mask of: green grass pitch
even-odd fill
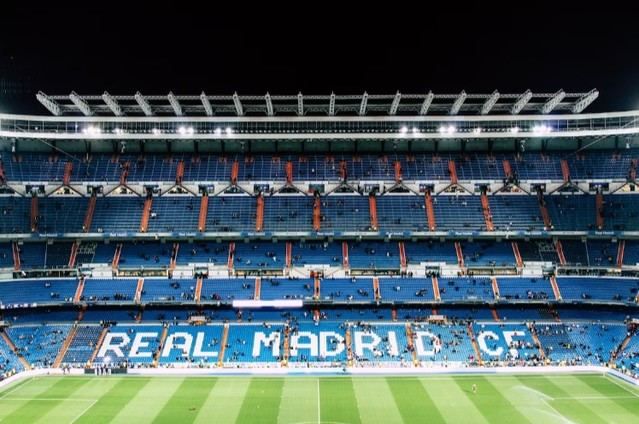
[[[487,375],[396,377],[125,377],[118,376],[98,377],[75,376],[34,378],[11,385],[0,392],[0,423],[169,423],[415,423],[639,423],[639,390],[613,377],[596,374],[556,375]],[[477,386],[477,394],[472,393],[473,383]]]

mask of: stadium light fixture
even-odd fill
[[[546,134],[551,132],[552,131],[552,127],[548,126],[545,124],[537,124],[532,127],[533,134]]]
[[[200,95],[200,99],[204,108],[205,112],[207,116],[213,116],[213,110],[209,100],[207,96],[203,90]]]
[[[558,90],[553,96],[548,99],[546,103],[542,106],[541,111],[542,114],[547,114],[553,111],[561,102],[565,98],[566,94],[563,90]]]
[[[41,91],[39,91],[36,95],[37,100],[54,115],[57,116],[61,115],[61,108],[58,102],[57,102]]]
[[[406,135],[408,131],[408,128],[406,126],[402,126],[399,131],[402,136]]]
[[[73,90],[69,96],[69,98],[74,105],[86,116],[91,116],[92,112],[90,107],[88,103],[74,91]]]
[[[331,94],[329,104],[329,116],[334,116],[335,114],[335,99],[336,97],[334,92],[331,92]]]
[[[265,99],[267,111],[267,115],[269,116],[273,116],[274,114],[273,106],[271,97],[269,93],[267,92],[265,96]]]
[[[101,134],[102,132],[101,128],[93,125],[89,125],[89,126],[83,129],[83,133],[90,136],[97,136]]]
[[[425,115],[427,114],[430,107],[434,98],[434,94],[430,91],[429,91],[424,100],[420,108],[419,114],[421,115]]]
[[[172,107],[176,116],[183,116],[183,113],[182,108],[176,96],[171,92],[169,92],[168,96],[168,100]]]
[[[392,103],[389,111],[389,115],[396,115],[401,99],[401,92],[397,91]]]
[[[412,127],[412,132],[413,134],[417,134],[419,133],[419,129],[416,127]]]
[[[467,94],[463,89],[459,95],[458,95],[449,112],[450,115],[457,115],[460,110],[463,104],[467,97]]]
[[[191,127],[179,126],[177,132],[181,135],[191,135],[195,132],[194,131],[193,127]]]
[[[151,116],[153,115],[153,111],[149,103],[145,97],[138,91],[135,95],[134,97],[136,101],[146,116]]]
[[[152,134],[155,135],[160,135],[161,133],[161,131],[157,128],[153,128],[152,130]]]
[[[482,106],[482,108],[480,112],[483,116],[489,113],[497,102],[499,100],[500,94],[496,89],[488,98]]]
[[[510,132],[513,134],[515,134],[519,133],[520,129],[518,126],[515,126],[510,128]]]
[[[571,109],[572,113],[580,113],[593,102],[596,100],[599,94],[598,90],[594,89],[588,93],[583,96],[574,103]]]
[[[364,116],[366,114],[366,110],[368,98],[368,93],[365,91],[363,94],[360,105],[359,114],[360,116]]]
[[[510,112],[511,114],[515,115],[520,113],[532,98],[532,94],[531,90],[528,89],[520,96],[512,106]]]
[[[299,92],[297,98],[298,107],[298,111],[297,112],[298,116],[302,116],[304,115],[303,96],[301,92]]]
[[[105,91],[102,96],[102,98],[105,103],[110,109],[115,116],[122,116],[123,114],[122,110],[119,104],[115,98],[109,93]]]
[[[221,128],[217,127],[219,128],[216,128],[214,132],[217,136],[221,135],[222,131]]]
[[[237,92],[234,92],[233,96],[233,100],[236,111],[236,113],[238,116],[242,116],[243,114],[243,108]]]
[[[231,127],[226,127],[225,131],[226,135],[230,135],[229,136],[233,134],[233,131]]]
[[[473,133],[477,135],[481,133],[482,132],[482,128],[481,127],[477,127],[473,129]]]

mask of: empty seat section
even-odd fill
[[[347,352],[345,340],[345,332],[341,323],[339,323],[321,321],[317,324],[307,322],[303,322],[296,326],[290,335],[291,339],[289,361],[293,363],[299,362],[303,363],[310,362],[337,362],[344,363],[347,359]],[[318,335],[322,333],[326,334],[326,355],[323,354],[321,348],[316,352],[311,351],[307,346],[309,340],[308,333]],[[299,345],[293,342],[294,336],[299,341]]]
[[[47,303],[70,302],[74,296],[77,286],[77,281],[74,279],[46,279],[44,280],[16,280],[0,281],[0,304],[5,305],[11,305],[35,303]]]
[[[362,343],[354,343],[353,356],[356,361],[377,362],[408,362],[412,361],[412,354],[408,350],[408,341],[406,335],[406,326],[399,324],[365,323],[351,326],[351,337],[357,340],[362,340]],[[374,340],[372,332],[381,340],[371,348],[364,345]]]
[[[474,323],[473,328],[474,334],[483,341],[488,349],[482,350],[481,353],[484,360],[497,361],[523,359],[531,359],[534,357],[539,357],[539,351],[527,326],[523,324],[500,324]],[[485,332],[488,337],[481,335]],[[511,340],[507,340],[506,333]]]
[[[426,217],[424,198],[422,196],[408,195],[385,195],[376,197],[377,212],[379,229],[383,232],[428,231],[428,225]]]
[[[536,153],[530,152],[523,154],[519,154],[509,159],[512,170],[519,180],[562,180],[562,175],[560,158],[555,156],[542,153]]]
[[[264,210],[264,231],[285,231],[289,232],[304,231],[312,231],[313,201],[313,197],[309,196],[295,195],[280,195],[265,197]],[[255,219],[253,219],[251,231],[255,229]],[[255,199],[253,199],[254,208],[255,210]],[[322,228],[325,223],[322,222]]]
[[[342,266],[342,246],[340,242],[293,242],[292,247],[292,256],[291,260],[293,266],[320,265]]]
[[[559,277],[557,281],[563,299],[575,301],[591,300],[607,302],[624,302],[634,304],[639,286],[639,279],[625,278],[612,278],[600,277],[596,278],[588,277]]]
[[[496,231],[540,231],[544,229],[544,224],[540,212],[538,200],[535,196],[523,195],[507,195],[494,195],[489,197],[490,208],[494,226]]]
[[[412,332],[415,336],[416,340],[416,344],[421,343],[424,348],[424,352],[417,352],[418,359],[423,362],[442,363],[465,363],[476,356],[472,343],[467,333],[467,327],[464,325],[439,325],[420,323],[412,324]]]
[[[184,302],[193,302],[195,292],[196,280],[192,279],[162,279],[146,278],[144,282],[141,300],[146,303],[149,302],[173,302],[177,303]]]
[[[462,249],[464,256],[464,263],[466,267],[479,266],[506,267],[515,266],[515,257],[510,243],[506,242],[478,242],[462,244]]]
[[[150,242],[139,242],[137,243],[124,243],[122,249],[119,264],[120,267],[133,267],[164,268],[169,267],[173,244],[168,243]]]
[[[153,200],[148,230],[150,232],[172,232],[197,231],[198,225],[200,198],[192,196],[163,196],[154,198]]]
[[[231,301],[237,299],[245,300],[254,298],[255,284],[255,280],[252,278],[247,278],[243,279],[204,279],[203,281],[201,295],[201,301]]]
[[[595,229],[595,196],[579,194],[574,194],[570,195],[548,195],[544,197],[548,211],[554,230],[571,231],[583,231]]]
[[[125,358],[119,357],[113,349],[105,349],[102,356],[98,355],[95,359],[94,363],[107,363],[117,365],[126,360],[130,363],[148,366],[152,364],[156,353],[160,349],[161,337],[164,328],[159,325],[149,325],[140,324],[136,325],[117,325],[110,328],[109,332],[114,334],[111,336],[107,335],[111,340],[111,345],[121,345],[122,352]],[[136,338],[136,333],[146,333],[139,339],[143,342],[144,346],[135,346],[136,352],[134,356],[129,355],[134,348],[133,342]]]
[[[233,159],[229,157],[214,155],[199,155],[195,157],[187,157],[185,160],[184,181],[196,181],[200,182],[219,181],[228,181],[230,178]]]
[[[275,278],[261,278],[261,289],[260,300],[300,299],[312,298],[314,289],[314,279],[295,279],[291,278],[287,279]]]
[[[73,339],[69,345],[66,353],[62,361],[65,364],[71,363],[80,364],[86,364],[91,358],[93,351],[95,350],[98,339],[102,331],[102,327],[97,325],[79,325]]]
[[[134,301],[138,280],[136,279],[91,279],[85,280],[82,300],[93,303],[118,302],[125,302],[130,303]]]
[[[589,266],[604,267],[615,267],[617,264],[617,259],[618,243],[613,243],[609,241],[592,240],[588,240],[586,245],[587,249]],[[626,242],[626,249],[628,245]]]
[[[471,277],[465,278],[458,278],[440,277],[438,282],[439,286],[440,294],[442,301],[468,300],[475,301],[483,300],[484,301],[490,301],[494,299],[491,280],[488,278],[475,278]]]
[[[349,242],[349,263],[351,268],[356,269],[396,269],[400,267],[400,263],[399,252],[397,243],[391,242],[387,243],[383,242]]]
[[[11,243],[0,243],[0,268],[13,268],[14,266],[13,256],[13,252]]]
[[[286,253],[286,248],[285,243],[278,243],[254,241],[250,243],[235,243],[234,267],[239,270],[248,269],[282,269],[285,267]]]
[[[404,243],[407,260],[407,263],[414,265],[424,262],[456,264],[458,261],[454,244],[453,242],[423,241],[425,242],[406,242]]]
[[[369,201],[367,197],[355,195],[335,195],[321,198],[321,231],[347,232],[352,231],[370,231]]]
[[[430,278],[380,278],[379,283],[381,299],[384,301],[424,302],[429,301],[434,301],[432,281]]]
[[[232,196],[221,196],[209,197],[208,210],[206,225],[207,231],[212,232],[230,232],[255,231],[256,202],[254,198],[246,195],[234,195]],[[196,225],[193,229],[198,229]]]
[[[546,300],[553,297],[553,293],[550,281],[544,278],[521,278],[500,277],[496,278],[498,282],[500,298],[510,300]]]
[[[465,195],[441,195],[432,197],[437,224],[437,229],[445,231],[485,231],[486,227],[481,205],[481,201],[479,196]]]
[[[95,253],[93,260],[94,263],[105,264],[111,264],[114,258],[115,250],[118,243],[113,243],[107,244],[102,244],[100,243],[96,246]]]
[[[225,352],[225,362],[236,363],[251,362],[260,363],[275,362],[281,359],[281,354],[283,350],[284,337],[283,336],[283,326],[280,324],[256,325],[258,324],[234,324],[229,327],[228,339],[227,340],[229,345]],[[256,333],[262,333],[266,340],[262,344],[256,337]]]
[[[62,180],[64,173],[64,169],[67,159],[58,157],[55,155],[33,153],[19,154],[8,156],[2,161],[8,181],[17,181],[32,182],[49,181],[53,182]]]
[[[20,259],[22,269],[43,269],[46,265],[47,243],[23,243],[25,244],[19,245]]]
[[[16,355],[5,341],[4,338],[0,337],[0,378],[2,378],[6,375],[23,371],[24,367]]]
[[[639,265],[639,241],[628,241],[628,239],[625,243],[624,252],[623,265],[629,265],[634,266]]]
[[[159,364],[177,364],[177,366],[184,364],[183,366],[200,364],[200,365],[217,363],[218,355],[222,348],[221,346],[222,336],[224,329],[223,325],[211,325],[194,327],[186,325],[176,325],[169,328],[167,338],[173,338],[173,349],[168,349],[168,345],[162,349],[159,359]],[[180,346],[186,342],[187,337],[189,337],[193,347],[187,352]],[[193,346],[197,344],[198,336],[201,337],[201,344],[198,349]]]
[[[228,255],[229,247],[228,243],[202,242],[196,242],[192,243],[180,243],[179,252],[177,258],[177,265],[183,265],[195,263],[204,264],[222,265],[226,266],[228,261]]]
[[[321,299],[330,300],[334,302],[374,302],[373,282],[371,278],[352,278],[337,278],[323,279],[321,282]]]
[[[91,231],[100,233],[125,232],[139,232],[140,224],[144,203],[144,199],[137,196],[112,196],[110,197],[98,197],[97,199],[91,227]]]
[[[39,199],[38,209],[39,213],[38,228],[38,232],[43,233],[47,232],[68,233],[78,233],[82,232],[82,228],[87,208],[88,199],[80,197],[50,197]]]
[[[0,196],[0,208],[1,214],[0,225],[0,233],[6,234],[25,233],[31,233],[30,218],[30,199],[14,196]]]
[[[605,205],[604,206],[604,229],[618,231],[639,231],[639,195],[635,194],[624,194],[604,196]]]
[[[588,254],[585,243],[579,240],[562,240],[561,242],[564,255],[567,263],[573,265],[586,267],[589,263],[588,258]]]

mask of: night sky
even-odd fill
[[[287,8],[271,9],[276,2],[262,2],[258,8],[250,2],[233,2],[233,7],[221,8],[217,1],[190,5],[185,1],[134,7],[134,0],[127,3],[101,1],[70,4],[51,0],[43,6],[28,6],[23,2],[3,1],[0,12],[0,111],[48,113],[34,98],[38,89],[50,94],[68,94],[72,89],[82,94],[101,94],[105,89],[114,94],[166,94],[170,89],[177,94],[230,94],[236,90],[241,94],[295,94],[300,90],[306,94],[390,93],[460,92],[522,92],[528,88],[536,92],[600,90],[600,97],[587,111],[639,109],[639,25],[632,7],[605,2],[592,9],[586,3],[557,6],[565,3],[510,2],[517,7],[488,7],[485,2],[459,2],[425,3],[419,8],[408,5],[391,8],[371,1],[346,11],[346,3],[298,2]]]

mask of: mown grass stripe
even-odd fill
[[[566,390],[554,382],[552,377],[538,378],[531,378],[524,376],[515,377],[520,383],[526,387],[551,398],[562,398],[562,400],[548,399],[547,403],[553,407],[558,413],[571,420],[579,422],[585,422],[606,424],[606,420],[601,417],[595,410],[591,409],[589,403],[572,398],[578,397],[578,393]],[[578,390],[578,388],[573,389]]]
[[[486,378],[482,376],[478,376],[476,380],[463,382],[456,380],[460,388],[477,408],[487,421],[492,422],[506,422],[527,423],[531,422],[514,407],[510,401]],[[477,393],[473,393],[471,388],[473,383],[477,385]]]
[[[258,377],[252,379],[241,407],[239,415],[236,421],[238,423],[273,423],[277,421],[284,381],[283,379],[277,380],[263,380]]]
[[[139,424],[152,422],[163,406],[174,394],[184,379],[182,378],[166,379],[152,380],[152,384],[148,384],[135,395],[128,403],[124,405],[120,412],[114,417],[112,422],[117,423],[124,423],[128,424],[133,423]]]
[[[610,381],[602,376],[595,378],[588,378],[581,376],[576,377],[584,383],[600,394],[609,398],[609,401],[613,402],[619,406],[632,414],[639,414],[639,398],[635,397],[629,398],[623,398],[624,396],[629,395],[628,391]]]
[[[436,424],[445,422],[437,406],[427,392],[421,382],[417,379],[396,379],[389,376],[387,382],[404,423],[410,424],[427,423],[425,422]]]
[[[251,380],[250,378],[219,378],[211,390],[205,402],[202,406],[194,422],[200,424],[221,423],[232,423],[236,421]]]
[[[72,380],[58,379],[54,384],[44,391],[38,396],[32,400],[25,403],[8,415],[2,419],[2,423],[32,423],[45,416],[50,411],[57,406],[60,402],[50,401],[38,401],[38,397],[47,399],[60,398],[66,398],[83,386],[89,382],[89,380]]]
[[[162,424],[165,423],[190,423],[194,422],[209,393],[216,383],[217,378],[196,378],[194,379],[185,379],[180,385],[171,398],[166,402],[164,406],[155,418],[154,423]]]
[[[124,406],[130,402],[151,380],[151,378],[124,378],[119,380],[115,380],[117,384],[114,385],[99,398],[98,402],[76,421],[76,424],[101,424],[111,422]]]
[[[460,386],[458,382],[462,383],[469,388],[472,383],[467,379],[448,376],[449,377],[432,379],[427,377],[418,378],[422,385],[441,413],[446,422],[454,424],[467,422],[471,416],[473,424],[477,424],[486,423],[487,421],[474,404],[468,397],[466,392]]]
[[[356,424],[361,423],[357,402],[354,391],[352,378],[344,378],[342,379],[320,379],[321,419],[322,422],[343,423]],[[309,420],[316,423],[316,418]]]
[[[371,381],[364,379],[353,379],[353,386],[359,410],[359,414],[362,422],[367,423],[393,423],[402,421],[402,417],[395,402],[391,391],[386,379]]]
[[[318,397],[319,381],[316,379],[305,379],[288,378],[284,380],[281,401],[279,407],[278,422],[284,424],[296,423],[311,420],[316,423],[318,414]]]

